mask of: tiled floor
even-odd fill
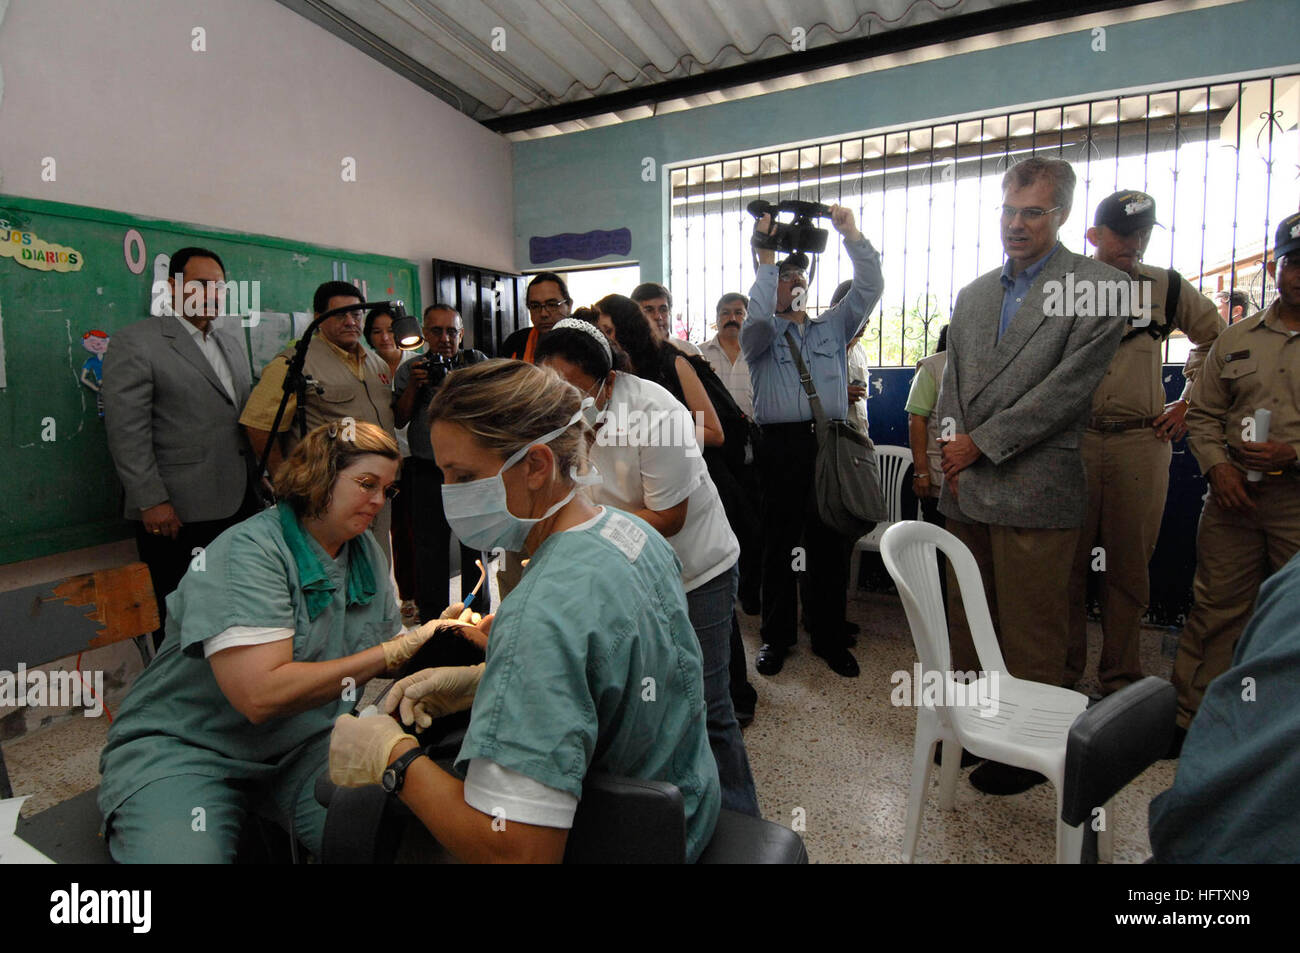
[[[915,657],[903,610],[895,596],[863,591],[850,596],[849,616],[863,628],[855,652],[863,671],[856,680],[837,677],[807,648],[806,635],[779,675],[771,679],[752,673],[757,646],[757,618],[741,616],[753,681],[760,695],[757,716],[745,735],[764,817],[789,826],[799,820],[811,860],[823,863],[894,863],[900,860],[915,718],[914,710],[890,705],[891,673],[912,668]],[[924,811],[916,861],[954,863],[1047,863],[1055,858],[1054,794],[1047,784],[1013,797],[995,798],[975,791],[962,775],[953,813],[938,810],[936,769]],[[6,744],[4,751],[16,792],[33,795],[22,812],[27,816],[98,784],[97,759],[107,728],[107,719],[73,718]],[[1139,863],[1149,855],[1146,821],[1149,799],[1172,784],[1175,762],[1163,761],[1150,768],[1119,796],[1113,818],[1116,863]],[[1162,631],[1146,630],[1143,635],[1143,662],[1146,672],[1168,677],[1171,663],[1160,654]],[[1101,632],[1090,623],[1091,663],[1095,667]]]

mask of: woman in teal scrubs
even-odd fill
[[[278,505],[230,528],[195,559],[177,591],[169,597],[166,636],[157,656],[136,681],[109,732],[100,763],[102,778],[99,800],[111,853],[118,862],[232,862],[245,816],[255,809],[279,818],[309,850],[318,853],[325,812],[313,799],[314,779],[326,766],[329,731],[335,717],[353,707],[368,679],[397,668],[436,630],[438,623],[403,632],[383,553],[367,529],[388,500],[401,457],[394,441],[378,427],[346,418],[310,431],[275,475]]]
[[[453,531],[470,548],[527,553],[530,559],[522,580],[485,624],[490,630],[483,667],[418,673],[400,681],[385,701],[387,710],[436,715],[472,705],[471,722],[452,776],[427,759],[393,717],[339,717],[330,750],[331,778],[339,785],[379,784],[398,794],[449,852],[465,861],[560,861],[588,771],[673,782],[686,802],[687,859],[695,861],[712,836],[720,807],[720,786],[706,728],[701,652],[687,613],[678,560],[664,538],[635,515],[591,504],[578,487],[595,479],[586,473],[584,412],[591,403],[548,368],[498,359],[456,371],[447,378],[430,408],[434,451],[444,475],[444,509]]]

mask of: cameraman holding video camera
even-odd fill
[[[763,675],[779,673],[788,650],[797,642],[796,564],[807,573],[809,603],[805,608],[813,649],[837,675],[856,677],[860,667],[849,652],[845,622],[847,562],[844,558],[845,540],[819,518],[814,493],[814,467],[818,447],[814,415],[784,333],[790,329],[828,418],[842,420],[848,415],[847,346],[881,296],[883,281],[878,254],[857,228],[849,208],[786,202],[767,210],[797,212],[795,226],[775,222],[769,211],[750,207],[758,219],[752,241],[758,258],[757,278],[751,289],[748,317],[741,329],[741,346],[753,380],[755,419],[764,431],[759,467],[763,488],[764,551],[761,593],[761,646],[755,667]],[[855,270],[851,288],[841,302],[814,318],[804,310],[808,283],[806,250],[816,253],[824,249],[826,233],[807,224],[808,215],[828,216],[842,240]],[[793,252],[777,265],[777,248]],[[806,563],[794,551],[802,545]]]
[[[450,528],[444,514],[441,489],[444,480],[434,458],[427,411],[434,395],[450,371],[488,359],[486,355],[475,349],[459,350],[463,329],[460,315],[447,304],[434,304],[425,310],[422,330],[429,351],[422,357],[400,365],[394,380],[396,426],[411,424],[407,434],[411,455],[405,462],[410,471],[411,503],[414,541],[417,602],[421,623],[438,617],[448,602]],[[462,599],[469,594],[478,580],[474,561],[480,554],[461,545],[461,583]],[[485,585],[476,598],[474,610],[486,615],[491,611],[490,587]]]

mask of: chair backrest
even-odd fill
[[[564,859],[565,864],[598,864],[621,863],[654,864],[684,864],[686,857],[686,834],[685,805],[679,789],[672,783],[592,773],[584,779],[582,794],[567,841]]]
[[[902,520],[902,494],[905,474],[912,463],[912,454],[910,448],[888,445],[876,445],[875,450],[882,490],[888,510],[888,521],[892,523]]]
[[[978,566],[969,549],[954,535],[932,524],[916,521],[901,521],[891,526],[881,539],[882,559],[900,594],[923,670],[948,673],[951,669],[947,615],[940,588],[936,550],[943,552],[954,570],[971,632],[982,669],[987,673],[998,672],[1000,677],[1006,677],[1006,666],[997,642]]]
[[[1093,810],[1105,804],[1120,790],[1165,753],[1173,733],[1176,708],[1176,693],[1173,684],[1153,676],[1149,676],[1106,697],[1080,714],[1071,726],[1067,744],[1061,815],[1066,824],[1074,826],[1091,820]]]

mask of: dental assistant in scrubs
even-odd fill
[[[590,413],[601,412],[589,457],[604,479],[591,491],[593,500],[628,511],[647,521],[670,543],[682,566],[681,575],[691,622],[702,651],[710,744],[717,762],[724,809],[760,817],[752,773],[730,694],[730,642],[737,585],[740,547],[696,441],[694,417],[664,387],[627,372],[614,370],[614,355],[608,341],[595,325],[576,319],[559,321],[537,348],[537,361],[556,370],[564,379],[594,400]]]
[[[329,756],[334,783],[353,786],[381,783],[408,805],[446,849],[463,861],[560,862],[588,771],[672,782],[680,789],[686,806],[687,860],[696,861],[712,835],[721,803],[717,770],[709,745],[700,648],[691,625],[677,560],[670,546],[637,516],[590,503],[579,487],[596,479],[585,463],[586,427],[579,393],[549,369],[516,361],[492,360],[452,372],[431,404],[432,441],[444,478],[445,515],[457,536],[473,549],[523,552],[531,558],[526,571],[490,623],[484,666],[420,672],[398,682],[384,703],[407,719],[421,708],[436,716],[472,705],[471,723],[455,765],[460,778],[436,766],[392,717],[342,717],[336,722]]]
[[[400,456],[393,439],[373,424],[346,418],[311,430],[276,473],[277,505],[225,531],[193,561],[178,589],[169,597],[166,636],[158,654],[136,681],[110,730],[100,763],[102,778],[99,800],[111,853],[118,862],[233,862],[244,817],[257,807],[271,811],[312,853],[318,853],[325,814],[312,795],[316,776],[326,767],[329,732],[335,717],[353,707],[368,679],[399,668],[445,621],[403,632],[384,556],[368,529],[393,492]]]

